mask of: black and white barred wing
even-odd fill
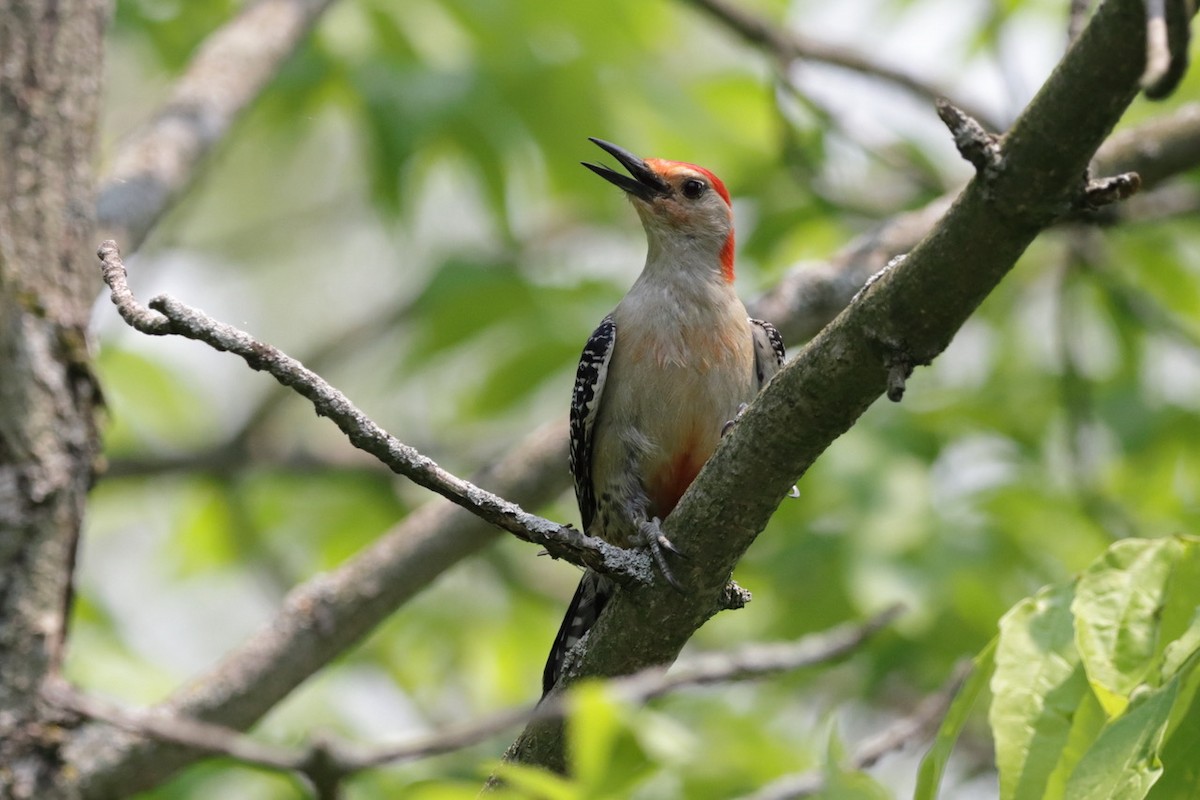
[[[594,428],[616,339],[616,326],[612,317],[608,316],[597,327],[584,347],[577,369],[570,411],[570,439],[569,462],[584,531],[588,531],[596,511],[596,500],[592,472],[592,457]]]
[[[778,331],[771,323],[761,320],[750,318],[755,348],[755,363],[757,380],[760,388],[784,366],[786,356],[784,344],[781,336]]]

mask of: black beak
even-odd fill
[[[605,141],[589,136],[589,140],[610,154],[623,166],[628,170],[632,178],[624,175],[604,166],[581,161],[585,167],[626,192],[648,202],[658,197],[663,197],[671,194],[671,187],[652,170],[647,166],[646,162],[620,147]]]

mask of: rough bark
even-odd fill
[[[92,162],[101,86],[103,33],[108,13],[105,0],[0,0],[0,797],[55,797],[59,730],[47,721],[37,690],[60,656],[73,555],[98,447],[95,413],[98,397],[88,364],[86,326],[97,283],[89,255],[93,233]]]

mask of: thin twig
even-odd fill
[[[61,679],[46,681],[42,688],[42,697],[55,706],[136,734],[210,753],[225,755],[243,762],[274,770],[287,771],[298,770],[299,760],[294,749],[260,742],[231,729],[194,718],[161,713],[151,710],[133,710],[83,693]]]
[[[947,92],[897,68],[886,66],[845,48],[810,39],[793,32],[783,30],[778,24],[722,0],[687,0],[690,4],[712,16],[748,42],[764,48],[784,65],[797,61],[810,61],[823,63],[884,80],[906,90],[922,100],[931,101],[947,96]],[[979,108],[970,108],[970,115],[982,121],[990,127],[999,130],[1002,126]],[[960,102],[959,107],[966,109],[967,105]]]
[[[961,155],[975,167],[978,173],[986,178],[1002,168],[1003,156],[997,137],[987,131],[981,123],[944,99],[940,98],[936,102],[937,113],[953,135],[955,144]]]
[[[348,400],[346,396],[297,361],[271,345],[257,341],[247,333],[213,319],[165,294],[152,300],[149,309],[138,302],[128,287],[126,270],[115,242],[108,240],[98,250],[105,282],[110,286],[112,301],[127,324],[148,335],[179,335],[240,356],[253,369],[266,372],[310,401],[319,415],[330,418],[356,447],[370,453],[396,472],[458,504],[517,537],[544,547],[552,555],[620,579],[650,582],[653,574],[650,559],[644,552],[622,549],[572,528],[529,513],[510,502],[444,470],[431,459],[387,433]]]
[[[1087,180],[1076,205],[1081,208],[1093,210],[1129,199],[1141,189],[1142,182],[1140,177],[1135,171],[1107,177]]]
[[[684,687],[747,679],[827,663],[853,652],[872,636],[893,622],[904,611],[901,605],[893,605],[862,623],[844,625],[788,643],[750,645],[734,652],[705,654],[678,664],[668,672],[661,669],[649,669],[609,682],[614,694],[632,702],[643,702]]]
[[[414,511],[357,555],[330,572],[314,576],[291,591],[282,607],[242,644],[232,649],[218,663],[173,692],[159,709],[168,714],[200,717],[244,731],[302,682],[335,659],[452,566],[494,542],[498,530],[467,510],[439,497]],[[82,762],[89,779],[87,796],[105,797],[134,785],[144,790],[198,757],[195,751],[164,747],[161,743],[127,734],[115,734],[108,725],[94,724],[79,732],[72,746]],[[472,482],[533,508],[548,502],[567,488],[567,427],[564,420],[539,428],[471,478]]]
[[[301,453],[278,454],[269,451],[264,458],[258,437],[293,393],[288,387],[280,385],[268,392],[246,416],[240,426],[224,442],[211,444],[203,450],[170,454],[148,454],[109,458],[103,479],[134,477],[175,472],[207,472],[225,476],[256,464],[285,472],[306,473],[339,471],[367,474],[386,468],[375,459],[350,460],[325,454]],[[301,361],[317,372],[345,358],[383,331],[394,330],[403,324],[412,308],[410,301],[370,317],[356,321],[307,353]]]
[[[452,727],[394,745],[358,746],[324,737],[316,737],[305,747],[285,747],[260,742],[232,728],[161,711],[128,709],[83,693],[59,678],[44,683],[42,697],[57,707],[147,737],[212,754],[227,756],[259,767],[303,775],[323,796],[351,775],[362,770],[457,751],[532,720],[560,718],[570,711],[570,695],[554,695],[535,706],[504,711],[461,726]],[[636,705],[683,688],[747,679],[829,663],[852,652],[895,619],[901,609],[895,605],[861,623],[843,625],[790,643],[749,646],[733,652],[707,654],[677,665],[670,672],[656,667],[608,682],[612,697]]]
[[[772,321],[789,344],[808,340],[841,312],[856,293],[895,256],[908,252],[929,232],[949,208],[956,192],[952,192],[918,209],[896,215],[848,243],[826,262],[796,264],[772,290],[748,305],[751,315]],[[1093,170],[1098,174],[1138,172],[1143,190],[1153,188],[1200,165],[1200,103],[1185,105],[1175,112],[1114,134],[1097,153]]]
[[[1146,66],[1140,81],[1143,87],[1153,86],[1163,79],[1170,67],[1171,55],[1169,46],[1166,4],[1165,0],[1143,0],[1146,13]]]
[[[1172,94],[1186,73],[1189,61],[1190,21],[1195,12],[1195,0],[1143,0],[1146,21],[1145,34],[1146,43],[1145,66],[1140,82],[1145,97],[1154,100],[1161,100]]]
[[[957,664],[947,682],[935,693],[925,698],[909,716],[903,717],[877,734],[862,741],[843,767],[850,770],[861,771],[875,765],[886,755],[927,739],[941,721],[972,669],[972,661],[965,660]],[[772,782],[751,795],[744,796],[741,800],[790,800],[816,795],[825,788],[827,777],[823,771],[810,771],[783,777]]]

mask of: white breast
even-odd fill
[[[723,427],[756,392],[753,336],[744,306],[728,286],[717,287],[704,297],[682,296],[671,287],[630,293],[613,312],[618,334],[597,424],[593,465],[599,475],[614,470],[631,470],[639,476],[652,505],[651,514],[661,516],[667,514],[717,445]]]

